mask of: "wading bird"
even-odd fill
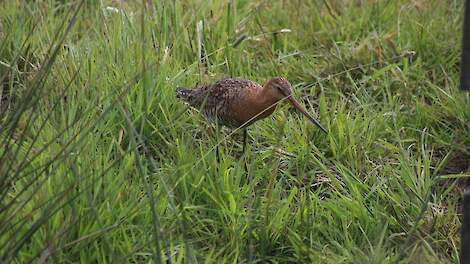
[[[201,112],[208,120],[225,126],[231,128],[243,128],[243,151],[246,147],[247,133],[246,127],[256,121],[270,116],[275,110],[278,101],[285,99],[293,106],[308,118],[314,124],[320,128],[323,132],[327,133],[326,129],[301,106],[293,97],[291,84],[285,79],[281,77],[274,77],[263,86],[249,80],[240,79],[236,78],[232,79],[222,79],[212,84],[199,86],[193,89],[189,89],[178,87],[176,90],[177,97],[184,101]]]

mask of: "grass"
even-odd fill
[[[0,145],[0,260],[5,263],[44,262],[70,263],[121,262],[191,262],[218,263],[233,262],[390,263],[458,263],[460,208],[463,178],[469,177],[470,149],[470,96],[458,90],[461,29],[463,1],[319,1],[86,1],[24,1],[6,0],[0,6]],[[174,90],[177,85],[190,87],[230,76],[240,76],[262,83],[273,76],[285,76],[295,87],[295,94],[330,132],[325,135],[285,104],[278,108],[274,116],[250,126],[250,141],[254,145],[241,157],[241,133],[224,130],[219,134],[196,112],[188,109],[175,98]],[[220,141],[221,163],[217,164],[214,149]],[[247,176],[244,169],[245,161],[250,169]]]

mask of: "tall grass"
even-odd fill
[[[458,262],[459,234],[459,204],[462,191],[462,178],[469,177],[470,151],[470,97],[458,90],[462,1],[241,1],[38,1],[29,3],[7,0],[0,5],[0,260],[6,263],[43,262],[156,262],[221,262],[408,263]],[[223,130],[219,132],[196,112],[188,109],[175,98],[174,89],[177,85],[189,87],[229,76],[245,77],[261,83],[276,75],[287,77],[295,86],[295,93],[312,113],[316,113],[329,132],[326,136],[285,105],[278,108],[274,116],[250,126],[250,150],[241,154],[241,134]],[[219,164],[214,151],[218,143],[221,155]]]

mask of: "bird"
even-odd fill
[[[285,99],[294,107],[304,115],[323,132],[327,134],[327,130],[312,116],[307,112],[293,96],[293,89],[288,80],[282,77],[273,77],[266,82],[263,86],[253,81],[240,78],[227,78],[219,80],[211,84],[197,86],[192,89],[181,87],[176,87],[176,95],[179,99],[200,111],[205,118],[210,121],[232,129],[239,128],[243,129],[243,152],[246,147],[247,132],[246,128],[258,120],[268,117],[274,112],[278,102]]]

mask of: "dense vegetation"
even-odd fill
[[[225,262],[388,263],[441,263],[458,262],[460,211],[463,178],[469,176],[470,150],[470,96],[458,90],[461,29],[463,1],[440,0],[388,1],[353,0],[275,1],[256,0],[168,1],[34,1],[6,0],[0,3],[0,262],[108,263],[125,262]],[[239,76],[263,83],[272,76],[285,76],[295,87],[295,94],[330,132],[324,134],[284,103],[273,116],[250,127],[249,150],[241,154],[241,131],[218,130],[175,98],[174,90],[177,85],[190,87],[230,76]],[[216,162],[215,149],[220,144],[221,163]]]

